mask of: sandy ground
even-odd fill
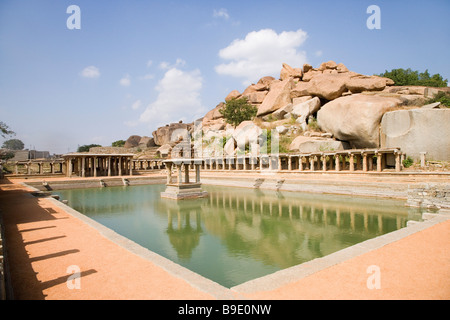
[[[184,279],[133,253],[106,238],[97,230],[66,212],[47,199],[32,197],[26,187],[3,179],[0,183],[0,208],[4,224],[11,279],[15,299],[48,299],[52,300],[67,299],[216,299],[216,296],[197,287]],[[230,290],[230,296],[235,298],[264,299],[450,299],[450,219],[382,247],[312,274],[299,280],[294,280],[282,286],[254,292],[238,292]],[[367,273],[367,268],[372,265],[379,267],[380,288],[368,289],[367,281],[371,274]],[[80,272],[79,287],[70,289],[67,284],[78,284],[69,278],[75,270]]]

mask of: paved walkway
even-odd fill
[[[130,242],[109,232],[96,224],[88,223],[69,210],[64,210],[56,200],[32,197],[24,186],[3,180],[0,185],[0,208],[5,228],[7,250],[10,267],[11,280],[15,299],[234,299],[248,298],[253,299],[450,299],[450,219],[430,220],[427,227],[422,227],[395,241],[364,253],[354,255],[338,263],[301,276],[293,269],[281,272],[262,281],[226,289],[169,262],[161,260],[147,250],[138,249]],[[370,274],[366,270],[372,264],[379,268],[379,289],[368,289],[367,284],[368,277],[377,277],[377,272]],[[69,289],[68,277],[77,269],[81,272],[80,288]],[[281,274],[283,281],[276,280]],[[301,267],[308,268],[307,264]]]

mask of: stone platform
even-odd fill
[[[179,184],[167,184],[165,192],[161,192],[161,197],[170,199],[179,200],[191,199],[202,198],[208,197],[208,192],[201,190],[201,183],[183,183]]]

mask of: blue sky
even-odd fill
[[[133,134],[150,136],[158,126],[181,120],[189,122],[201,117],[225,98],[230,91],[236,89],[242,92],[247,85],[266,75],[278,77],[282,61],[299,68],[306,62],[316,67],[322,62],[330,60],[344,63],[350,70],[364,74],[376,74],[399,67],[439,74],[450,80],[450,0],[414,1],[356,1],[160,1],[12,0],[0,0],[0,120],[7,124],[28,147],[59,153],[75,151],[78,145],[95,143],[106,146],[119,139],[126,139]],[[366,11],[371,4],[379,5],[381,12],[381,29],[369,30],[365,24],[370,15]],[[66,22],[72,13],[65,13],[70,4],[80,7],[81,29],[68,29]]]

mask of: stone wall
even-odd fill
[[[393,111],[385,113],[381,121],[380,140],[382,148],[390,148],[394,147],[399,148],[408,156],[412,157],[416,161],[420,160],[420,153],[425,151],[427,160],[450,161],[450,108],[444,109],[420,109],[402,110]]]
[[[415,186],[411,188],[408,188],[407,197],[407,206],[427,208],[433,209],[450,209],[450,184],[434,184],[428,183],[421,186]]]
[[[102,154],[124,154],[129,153],[129,150],[127,148],[121,147],[93,147],[89,149],[90,154],[91,153]]]

